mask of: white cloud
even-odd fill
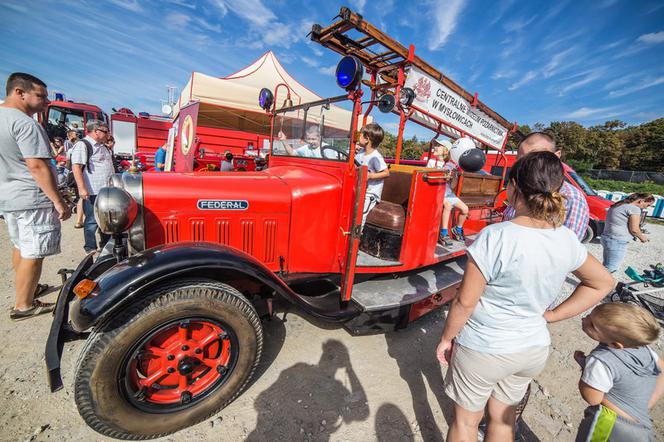
[[[224,0],[210,0],[210,2],[218,11],[221,15],[221,18],[225,17],[228,13],[228,9],[226,5]]]
[[[621,45],[624,41],[625,40],[620,40],[600,46],[598,49],[600,51],[608,50],[613,49]]]
[[[224,0],[223,2],[226,8],[230,10],[240,17],[259,27],[263,28],[268,25],[277,18],[275,14],[259,0]],[[214,0],[218,2],[222,0]]]
[[[466,0],[451,0],[447,1],[441,0],[436,0],[433,5],[433,9],[431,12],[434,17],[435,26],[432,27],[433,30],[429,37],[428,46],[429,50],[436,50],[442,47],[447,41],[449,37],[454,31],[458,22],[461,13],[466,5]]]
[[[308,66],[313,67],[318,67],[319,65],[319,61],[308,57],[302,56],[301,55],[300,60],[303,62]]]
[[[596,117],[601,118],[608,118],[617,114],[613,113],[616,109],[615,105],[614,107],[594,108],[586,107],[582,107],[568,114],[564,115],[565,118],[576,119],[592,119]]]
[[[575,90],[593,82],[601,78],[603,73],[603,72],[599,71],[595,71],[587,75],[582,79],[572,83],[568,84],[561,89],[559,94],[562,96],[573,90]]]
[[[523,77],[508,87],[509,90],[512,91],[517,89],[530,82],[536,78],[538,74],[534,71],[528,71]]]
[[[598,1],[597,6],[600,8],[607,8],[611,6],[617,2],[619,0],[603,0],[599,2]]]
[[[660,31],[655,33],[644,34],[638,37],[637,41],[642,42],[648,44],[655,44],[664,43],[664,31]]]
[[[513,69],[509,69],[507,70],[500,70],[495,72],[491,77],[494,80],[503,79],[507,79],[515,77],[517,75],[517,71]]]
[[[664,75],[654,79],[644,79],[640,84],[633,86],[609,92],[609,97],[619,97],[631,94],[635,92],[655,86],[662,84],[664,84]]]
[[[143,10],[143,9],[137,0],[108,0],[112,3],[118,6],[128,10],[136,13],[144,11]]]
[[[166,16],[165,20],[169,25],[174,26],[187,26],[191,20],[191,19],[188,15],[180,13],[172,13]]]
[[[514,2],[514,0],[504,0],[497,3],[497,12],[494,12],[494,17],[489,24],[493,25],[499,22],[507,11],[509,10]]]
[[[521,17],[511,21],[504,23],[503,27],[506,32],[516,32],[520,31],[527,26],[533,22],[537,17],[537,15],[533,15],[533,16],[529,18]]]
[[[355,7],[356,11],[361,14],[363,13],[364,8],[366,4],[366,0],[350,0],[351,5]]]
[[[545,67],[543,73],[544,77],[548,78],[552,76],[557,72],[556,70],[565,60],[576,48],[575,47],[571,47],[567,49],[552,56],[549,62]],[[565,63],[565,67],[569,67],[570,65],[569,63]]]
[[[317,70],[321,73],[328,76],[333,76],[337,73],[336,72],[337,65],[331,65],[333,66],[325,67],[321,67]]]
[[[560,1],[554,2],[554,6],[548,11],[542,20],[543,21],[545,21],[553,18],[557,16],[567,5],[570,1],[571,0],[566,0],[562,1],[558,0]]]
[[[187,0],[165,0],[169,3],[184,7],[190,9],[195,9],[196,5],[186,1]]]

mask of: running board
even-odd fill
[[[353,335],[360,335],[382,333],[405,327],[410,322],[443,305],[453,297],[462,280],[467,258],[464,254],[455,260],[442,262],[428,267],[396,274],[384,275],[356,283],[353,288],[352,301],[363,313],[344,323],[344,327]]]

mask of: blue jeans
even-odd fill
[[[84,248],[87,253],[97,250],[96,234],[98,226],[94,214],[94,204],[96,199],[96,195],[90,195],[88,199],[83,201],[83,209],[85,217],[84,228]],[[101,242],[98,248],[103,248],[110,236],[100,232]]]
[[[612,273],[616,272],[621,265],[625,257],[629,241],[616,239],[609,236],[602,235],[601,239],[601,243],[603,247],[603,265]]]

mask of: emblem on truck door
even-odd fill
[[[248,201],[244,200],[198,200],[197,204],[198,210],[247,210],[249,206]]]

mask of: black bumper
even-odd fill
[[[93,264],[93,256],[91,254],[84,258],[72,275],[64,284],[59,295],[53,315],[53,319],[46,345],[45,352],[45,357],[47,372],[47,376],[51,392],[57,391],[63,387],[60,371],[60,363],[64,342],[67,332],[64,328],[64,324],[68,317],[69,303],[74,295],[72,289],[83,277],[85,273]]]

